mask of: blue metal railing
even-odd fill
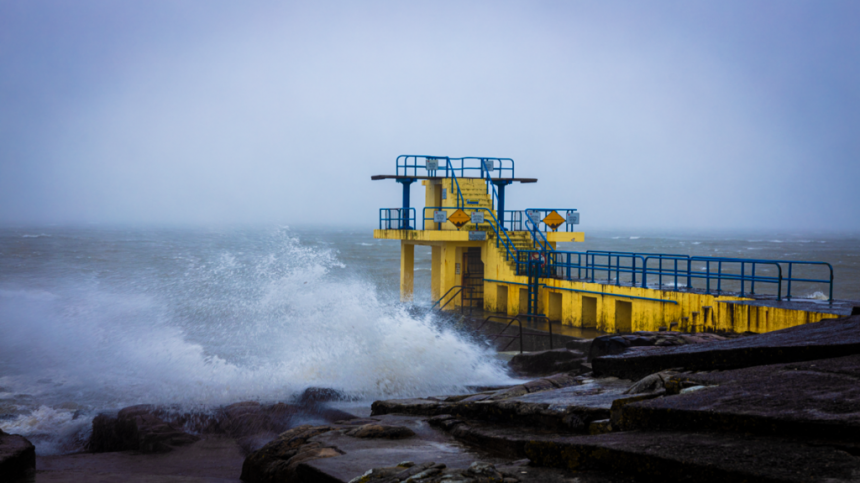
[[[514,160],[510,158],[480,157],[467,157],[453,158],[446,156],[420,155],[399,155],[396,160],[396,176],[416,176],[423,175],[435,177],[454,177],[452,176],[483,178],[490,176],[496,178],[515,178]],[[439,167],[435,170],[429,170],[427,160],[436,160]],[[496,176],[491,176],[491,173],[496,173]],[[476,176],[466,176],[472,174]]]
[[[411,229],[415,227],[416,215],[415,208],[410,207],[407,218],[403,216],[403,208],[380,208],[379,219],[379,229]]]
[[[486,212],[483,223],[473,224],[476,230],[480,230],[482,225],[487,224],[496,236],[496,247],[498,248],[500,243],[504,246],[506,253],[506,260],[516,260],[517,250],[506,232],[500,229],[499,223],[492,210],[485,207],[465,207],[459,208],[468,213],[470,211],[477,211]],[[455,207],[424,207],[422,219],[422,230],[424,230],[427,221],[434,223],[433,213],[436,211],[450,211],[459,209]],[[432,210],[430,216],[427,215],[428,210]],[[467,226],[472,223],[466,223]]]
[[[554,250],[552,246],[548,241],[543,233],[539,229],[540,218],[538,218],[536,213],[534,219],[531,211],[526,210],[526,215],[524,218],[526,228],[531,234],[535,248],[545,251],[550,250]]]
[[[828,301],[833,301],[833,268],[828,262],[731,258],[723,257],[700,257],[684,255],[602,251],[589,251],[585,252],[561,251],[521,250],[517,257],[517,275],[525,275],[528,260],[537,257],[545,257],[543,272],[544,277],[598,283],[628,284],[636,286],[648,287],[649,276],[657,276],[657,288],[664,288],[664,277],[673,281],[671,285],[674,290],[689,289],[699,289],[707,293],[722,293],[728,284],[733,284],[734,291],[741,296],[756,295],[756,284],[766,284],[774,286],[776,300],[783,300],[783,288],[785,284],[785,300],[792,300],[792,283],[827,284]],[[795,266],[822,266],[828,268],[829,278],[814,278],[806,276],[795,276]],[[701,287],[695,287],[695,280],[704,281]],[[767,267],[771,269],[770,273],[762,273]]]
[[[578,211],[577,209],[567,208],[529,208],[525,210],[528,218],[532,218],[537,230],[544,232],[562,230],[560,231],[573,231],[573,224],[568,222],[570,219],[570,215]],[[561,216],[565,218],[565,222],[555,230],[554,230],[542,221],[553,211],[557,212]]]

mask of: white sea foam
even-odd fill
[[[25,234],[20,237],[25,238],[32,238],[47,237],[51,237],[51,235],[42,233],[38,234]]]
[[[113,288],[78,277],[55,284],[51,291],[7,288],[0,291],[0,362],[8,373],[0,382],[12,397],[3,397],[0,406],[29,393],[30,398],[16,403],[23,408],[15,418],[0,420],[0,428],[34,438],[40,453],[65,451],[81,437],[81,429],[96,412],[140,403],[177,404],[190,408],[209,407],[245,400],[283,401],[309,386],[328,386],[365,399],[463,392],[468,385],[502,384],[512,382],[490,349],[467,339],[452,329],[440,327],[431,316],[415,317],[400,306],[383,301],[372,283],[357,277],[332,276],[330,272],[343,266],[333,251],[308,248],[287,235],[270,254],[255,257],[222,252],[178,271],[174,278],[129,279]],[[71,406],[82,408],[84,416],[73,420],[74,411],[51,408]]]
[[[634,240],[640,239],[640,236],[630,236],[629,239]]]

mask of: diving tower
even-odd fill
[[[395,174],[372,176],[371,180],[393,180],[402,186],[402,206],[379,209],[379,226],[373,238],[401,241],[400,293],[402,302],[413,302],[415,245],[431,246],[431,305],[444,310],[476,310],[515,316],[538,317],[566,325],[610,332],[656,331],[668,329],[692,332],[703,331],[765,332],[850,314],[853,303],[833,300],[833,267],[826,262],[713,257],[676,254],[559,250],[559,243],[584,242],[584,233],[577,230],[581,218],[578,209],[566,207],[507,209],[506,188],[517,183],[537,183],[537,179],[516,177],[514,160],[509,158],[402,155],[396,158]],[[827,301],[800,299],[795,295],[798,285],[819,287],[829,297]],[[424,187],[424,207],[411,206],[411,185],[419,180]]]

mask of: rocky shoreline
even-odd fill
[[[764,334],[739,337],[669,332],[643,332],[570,341],[565,348],[513,356],[509,367],[528,382],[510,387],[483,388],[471,394],[374,401],[370,414],[354,414],[331,406],[343,396],[330,389],[310,389],[294,402],[267,405],[256,402],[235,403],[212,414],[189,414],[153,406],[135,406],[94,418],[88,453],[40,458],[23,437],[0,433],[0,473],[2,481],[78,481],[83,474],[91,481],[109,481],[121,474],[123,481],[195,481],[391,483],[491,482],[579,482],[700,481],[835,482],[860,481],[860,316],[851,316]]]

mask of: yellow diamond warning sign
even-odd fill
[[[556,212],[558,211],[553,211],[547,215],[543,220],[546,225],[551,227],[555,231],[562,224],[565,222],[565,219]]]
[[[462,210],[458,209],[448,217],[448,221],[454,224],[459,229],[471,220],[471,217]]]

